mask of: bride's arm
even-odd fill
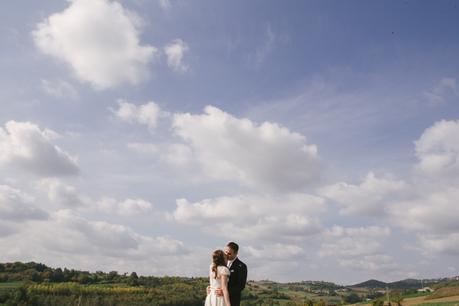
[[[228,289],[227,285],[228,281],[228,276],[226,275],[221,275],[221,282],[223,294],[224,299],[225,303],[225,306],[231,306],[230,302]]]

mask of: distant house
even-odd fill
[[[417,292],[433,292],[434,290],[432,288],[428,287],[423,287],[425,288],[418,289]]]

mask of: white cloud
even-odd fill
[[[45,211],[35,206],[33,197],[17,189],[11,187],[7,185],[0,185],[0,218],[3,222],[7,221],[14,222],[20,222],[30,220],[42,220],[47,219],[48,215]],[[9,228],[4,227],[3,231]]]
[[[125,249],[123,250],[136,249],[138,246],[138,242],[135,238],[134,232],[129,228],[123,225],[113,224],[102,221],[90,221],[77,215],[73,212],[69,210],[60,210],[53,214],[53,220],[58,224],[67,230],[81,241],[87,245],[92,244],[92,249],[97,249],[108,252],[114,250]]]
[[[426,253],[431,254],[445,254],[453,256],[459,256],[459,231],[454,233],[446,234],[447,235],[424,234],[419,234],[417,238],[421,246],[422,246]]]
[[[42,181],[37,185],[47,193],[48,198],[60,208],[71,209],[74,211],[87,212],[101,212],[105,214],[117,214],[121,216],[128,216],[142,215],[153,212],[153,204],[141,198],[133,199],[127,198],[121,201],[110,197],[102,197],[97,200],[84,195],[79,192],[75,186],[68,185],[57,179],[47,179]]]
[[[459,197],[459,121],[448,121],[442,120],[427,129],[415,143],[416,155],[419,159],[410,192],[412,196],[391,203],[388,208],[393,223],[402,228],[416,233],[420,247],[427,253],[444,254],[458,254],[459,250],[453,242],[457,240],[459,212],[457,201]]]
[[[0,127],[0,165],[9,165],[20,168],[41,176],[53,176],[76,175],[79,171],[76,159],[51,142],[54,138],[59,137],[57,133],[48,129],[42,130],[35,124],[28,122],[22,122],[10,121],[5,124],[5,130]]]
[[[452,78],[442,78],[431,90],[423,92],[423,97],[429,101],[431,105],[436,105],[441,104],[451,97],[455,97],[459,95],[459,88],[457,85],[456,79]]]
[[[317,170],[319,163],[316,146],[307,144],[304,137],[300,134],[291,132],[286,128],[274,123],[266,122],[258,125],[247,119],[239,119],[212,106],[206,106],[204,115],[178,114],[174,115],[173,126],[176,134],[190,145],[197,159],[206,174],[212,178],[220,180],[232,180],[244,185],[266,188],[273,190],[291,190],[303,188],[315,178],[317,178]]]
[[[127,146],[129,149],[139,154],[145,155],[157,158],[169,164],[178,167],[188,167],[195,162],[194,158],[193,153],[190,147],[184,144],[178,143],[164,143],[160,144],[148,143],[129,143]]]
[[[149,202],[145,200],[139,198],[135,199],[130,199],[128,198],[122,201],[118,201],[112,198],[105,197],[95,203],[98,210],[108,213],[112,213],[114,212],[118,214],[123,216],[142,215],[153,211],[153,205]]]
[[[90,199],[79,194],[78,190],[73,186],[67,185],[57,179],[43,179],[38,183],[38,187],[46,191],[48,197],[52,202],[57,203],[60,207],[77,209],[90,204]]]
[[[385,203],[396,195],[406,192],[408,185],[402,181],[397,181],[380,178],[377,178],[371,171],[360,185],[352,185],[343,182],[321,188],[319,192],[322,195],[338,203],[342,208],[339,212],[349,215],[356,215],[379,216],[385,213]]]
[[[194,162],[194,158],[193,153],[189,146],[183,144],[177,143],[173,143],[165,146],[165,150],[162,154],[161,158],[168,163],[175,166],[180,167],[185,167],[192,164]]]
[[[33,32],[33,36],[36,46],[43,52],[69,64],[76,76],[79,80],[88,82],[97,89],[104,89],[116,86],[122,83],[138,84],[148,76],[147,66],[157,51],[155,47],[147,45],[141,46],[139,40],[139,28],[141,21],[134,13],[127,10],[118,2],[106,0],[71,0],[68,8],[62,11],[51,15],[38,25]]]
[[[374,255],[380,253],[382,250],[384,240],[390,236],[391,232],[388,227],[380,227],[376,226],[353,228],[347,228],[339,226],[334,226],[323,233],[324,241],[318,254],[323,257],[327,256],[336,257],[353,257],[367,255]]]
[[[425,130],[419,139],[415,143],[416,147],[416,155],[419,159],[418,168],[426,174],[429,175],[434,175],[438,177],[443,176],[451,177],[453,175],[459,178],[459,121],[447,121],[444,120],[437,122],[431,127]]]
[[[164,47],[164,51],[167,56],[167,60],[168,66],[172,69],[177,72],[183,73],[188,70],[188,66],[183,63],[183,58],[185,54],[189,49],[188,45],[181,39],[176,39]]]
[[[385,272],[397,270],[400,268],[396,264],[392,256],[381,254],[376,255],[367,255],[360,258],[355,258],[339,259],[339,265],[353,270],[368,271],[385,271]]]
[[[231,239],[243,241],[272,241],[278,243],[282,241],[297,241],[320,232],[321,226],[318,217],[326,208],[321,198],[305,194],[287,194],[285,195],[245,195],[229,197],[222,197],[191,203],[185,199],[177,199],[177,207],[171,216],[174,220],[180,223],[200,226],[207,233]]]
[[[250,256],[258,260],[279,260],[283,261],[298,260],[298,257],[305,255],[305,251],[301,247],[297,245],[290,244],[272,243],[274,244],[264,244],[258,247],[249,246],[245,249],[245,253]]]
[[[397,224],[401,227],[422,233],[439,234],[455,233],[459,232],[459,224],[457,221],[459,217],[459,207],[456,200],[459,199],[459,188],[455,187],[449,187],[447,188],[441,188],[432,190],[419,188],[417,195],[411,199],[406,201],[395,202],[390,206],[390,211]]]
[[[0,223],[0,238],[8,236],[13,234],[18,230],[13,226],[12,226],[9,224],[2,223],[1,225]]]
[[[273,32],[270,25],[268,25],[265,30],[265,35],[263,44],[256,49],[255,56],[255,60],[256,64],[260,64],[265,61],[267,57],[272,50],[275,42],[276,40],[276,36]]]
[[[49,95],[56,98],[63,99],[74,99],[78,97],[78,94],[75,88],[69,83],[65,81],[61,80],[56,80],[54,81],[43,79],[41,81],[41,86],[44,91]]]
[[[161,236],[143,235],[135,232],[128,226],[101,221],[87,219],[69,210],[58,210],[50,215],[50,219],[45,221],[30,221],[30,226],[22,227],[12,236],[2,237],[2,247],[4,251],[2,255],[5,260],[17,260],[28,261],[33,260],[60,266],[71,266],[75,268],[98,270],[136,271],[150,275],[155,272],[167,273],[171,270],[169,264],[175,264],[186,261],[189,251],[182,242],[169,237]],[[186,267],[182,267],[184,271],[190,271]]]
[[[159,5],[163,10],[167,10],[171,8],[172,6],[171,1],[169,0],[158,0]]]
[[[134,104],[122,101],[118,101],[119,106],[118,110],[114,112],[117,117],[124,121],[131,123],[136,123],[146,125],[152,130],[157,126],[157,123],[161,113],[160,107],[154,102],[149,102],[145,104],[138,106]]]
[[[129,149],[135,152],[142,154],[150,154],[155,155],[158,153],[159,149],[157,145],[152,143],[128,143],[127,146]]]

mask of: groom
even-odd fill
[[[230,270],[230,274],[228,282],[228,289],[230,298],[231,306],[240,306],[241,296],[241,292],[245,287],[247,279],[247,266],[237,257],[238,253],[239,247],[235,242],[229,242],[225,247],[224,251],[227,256],[228,261],[227,265]]]

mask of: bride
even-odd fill
[[[205,306],[231,306],[229,297],[228,288],[228,279],[230,272],[227,266],[227,260],[226,256],[222,250],[215,250],[212,255],[212,263],[210,267],[209,274],[210,284],[207,296],[205,302]],[[221,289],[223,296],[218,296],[216,292],[217,289]]]

